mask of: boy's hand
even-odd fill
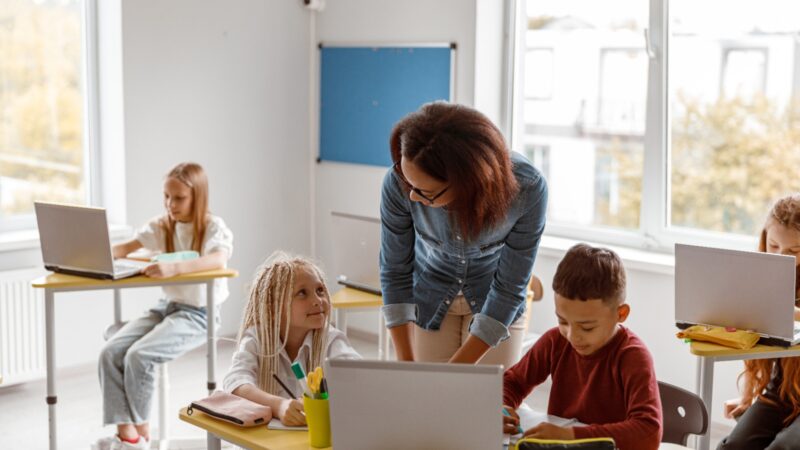
[[[503,408],[510,414],[508,416],[503,413],[503,432],[509,434],[513,435],[518,434],[519,427],[520,421],[519,417],[514,408],[513,408],[504,404]]]
[[[742,403],[740,398],[725,401],[723,410],[724,417],[728,419],[735,419],[742,415],[748,408],[748,405]]]
[[[572,426],[567,428],[544,422],[524,432],[523,437],[527,437],[543,439],[572,440],[575,438]]]
[[[303,413],[304,409],[302,401],[296,400],[292,400],[286,399],[281,402],[278,412],[278,416],[282,423],[287,426],[302,426],[306,425],[306,419]]]
[[[152,278],[167,278],[172,277],[178,275],[177,267],[176,263],[159,262],[159,263],[150,264],[143,269],[142,272],[145,275]]]

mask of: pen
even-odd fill
[[[310,389],[306,380],[306,376],[304,371],[302,367],[298,361],[292,364],[291,368],[296,378],[300,383],[302,387],[304,394],[308,397],[313,399],[314,397]]]
[[[327,383],[326,378],[323,377],[320,384],[320,398],[322,399],[326,399],[329,397]]]
[[[512,417],[506,408],[502,408],[503,415],[504,415],[508,417]],[[519,434],[523,434],[524,432],[524,431],[521,426],[522,425],[518,425],[517,432]]]

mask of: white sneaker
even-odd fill
[[[149,450],[150,446],[148,440],[141,436],[140,435],[138,442],[134,444],[126,441],[123,441],[116,437],[116,441],[111,444],[110,450]]]
[[[120,442],[119,438],[115,435],[113,436],[101,438],[91,445],[91,450],[110,450],[112,446],[115,442]]]

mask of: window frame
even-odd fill
[[[83,115],[82,120],[83,146],[83,165],[85,189],[84,201],[89,205],[101,205],[102,201],[100,165],[101,157],[99,150],[99,79],[98,37],[97,14],[98,9],[97,0],[78,0],[81,31],[80,39],[81,47],[80,61]],[[0,219],[0,235],[35,230],[37,227],[34,212]]]
[[[671,187],[669,174],[671,170],[669,157],[670,141],[670,117],[668,80],[669,22],[669,0],[649,0],[649,22],[644,34],[644,50],[648,58],[647,93],[645,110],[644,155],[639,229],[627,229],[607,227],[599,225],[582,225],[547,221],[546,231],[548,235],[620,246],[638,248],[654,252],[673,253],[675,243],[683,243],[748,250],[754,250],[758,237],[670,226]],[[522,85],[519,81],[508,84],[517,88],[506,96],[514,103],[510,109],[514,112],[513,125],[510,129],[512,148],[524,152],[530,141],[526,136],[522,107],[526,99]],[[511,51],[523,63],[527,43],[525,37],[527,17],[523,0],[517,0],[517,5],[512,8],[521,17],[517,17],[513,44],[517,50]],[[515,77],[524,80],[524,64],[511,65]]]

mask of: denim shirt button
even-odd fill
[[[463,282],[463,280],[461,279],[457,279],[457,282],[460,284],[464,283]]]
[[[471,301],[470,303],[473,307],[474,305],[475,307],[476,303],[475,301]]]
[[[449,305],[451,303],[450,300],[446,300],[445,303],[445,304]]]
[[[456,235],[456,239],[460,241],[462,240],[462,237],[460,235]]]
[[[461,265],[465,264],[465,260],[461,259],[463,260],[460,260],[460,264],[463,264]]]

